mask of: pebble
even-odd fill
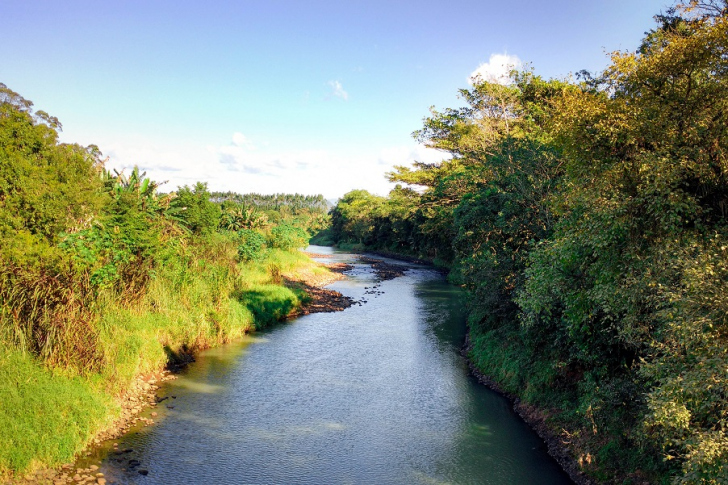
[[[139,468],[138,473],[145,476],[149,474],[148,470],[144,469],[140,469]]]

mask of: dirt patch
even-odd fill
[[[371,265],[379,281],[384,281],[393,279],[404,275],[408,268],[404,266],[386,262],[382,260],[377,259],[366,256],[361,256],[360,260],[364,263]]]
[[[324,313],[342,311],[354,304],[354,300],[335,291],[323,287],[345,277],[344,272],[354,269],[352,265],[341,263],[327,263],[322,265],[331,270],[326,273],[307,272],[302,274],[298,274],[295,278],[284,276],[282,281],[287,287],[303,290],[310,297],[309,301],[289,314],[287,318],[294,318],[313,313]],[[314,253],[307,253],[310,257]]]
[[[324,259],[333,257],[333,255],[331,254],[326,254],[316,253],[305,251],[303,252],[308,256],[312,258],[317,258]]]
[[[310,298],[309,301],[289,314],[287,318],[294,318],[313,313],[324,313],[342,311],[354,304],[354,300],[336,291],[311,285],[304,282],[289,280],[284,277],[284,284],[291,288],[296,288],[304,290]]]

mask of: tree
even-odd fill
[[[216,230],[220,222],[221,210],[219,206],[210,200],[210,194],[207,187],[207,183],[197,182],[193,188],[186,186],[179,188],[171,205],[179,211],[178,216],[187,228],[188,228],[195,234],[208,234]]]
[[[566,183],[554,206],[560,217],[554,236],[532,254],[526,286],[518,301],[524,312],[524,325],[540,329],[561,345],[560,356],[566,367],[585,375],[579,387],[579,409],[591,411],[588,418],[602,429],[635,429],[625,437],[648,448],[654,443],[666,459],[662,467],[683,469],[680,480],[690,483],[717,483],[726,476],[728,445],[724,432],[728,411],[723,370],[727,365],[724,315],[728,310],[721,295],[725,288],[726,206],[728,199],[728,128],[726,121],[728,92],[728,19],[714,8],[719,2],[691,2],[694,14],[701,5],[706,7],[706,15],[660,16],[660,26],[648,34],[637,53],[613,53],[611,66],[590,85],[568,88],[554,106],[553,130],[566,155]],[[622,402],[623,413],[614,413],[613,402]]]

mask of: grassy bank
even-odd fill
[[[227,342],[279,320],[299,305],[307,297],[281,285],[283,275],[294,280],[302,273],[327,272],[298,251],[269,250],[261,260],[225,267],[220,264],[220,254],[215,255],[216,263],[204,257],[205,247],[188,248],[191,257],[186,264],[166,267],[152,280],[144,297],[132,305],[122,305],[113,300],[98,303],[102,308],[94,325],[105,364],[98,372],[86,373],[51,367],[31,353],[4,346],[0,349],[0,476],[21,475],[40,467],[53,467],[71,461],[97,434],[110,426],[121,413],[120,397],[137,376],[161,370],[176,356]],[[226,247],[225,241],[217,240],[214,245],[220,250]]]
[[[32,103],[0,83],[0,478],[68,462],[93,439],[116,428],[138,408],[137,388],[150,387],[138,379],[181,361],[194,351],[234,340],[245,333],[280,320],[308,299],[302,289],[288,289],[283,283],[305,273],[325,272],[297,250],[326,222],[323,196],[211,194],[204,182],[169,193],[160,192],[157,184],[136,168],[129,174],[108,171],[98,147],[58,143],[59,120],[41,111],[34,112]]]

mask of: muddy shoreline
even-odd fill
[[[305,315],[315,313],[327,313],[331,312],[342,311],[356,303],[353,298],[347,297],[336,291],[323,287],[333,282],[345,278],[344,272],[354,269],[352,265],[341,263],[321,263],[331,271],[326,277],[293,279],[284,277],[284,285],[290,288],[300,289],[306,292],[306,293],[311,300],[289,314],[286,319],[292,319]],[[310,257],[321,257],[326,256],[310,253],[305,253]]]

